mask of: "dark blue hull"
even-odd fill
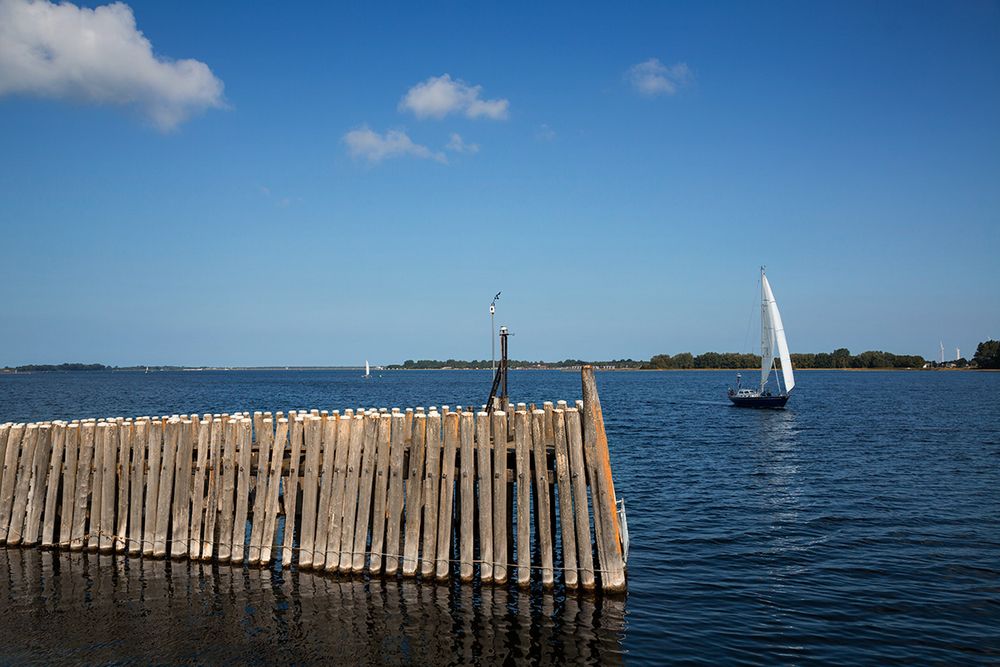
[[[784,407],[789,397],[787,395],[775,396],[739,397],[731,394],[729,397],[733,404],[738,407],[760,408],[771,409],[780,409]]]

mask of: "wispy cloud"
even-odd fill
[[[407,156],[447,163],[447,157],[440,151],[436,152],[425,146],[413,142],[407,134],[400,130],[389,130],[383,134],[374,131],[365,125],[350,131],[345,134],[343,139],[347,146],[349,154],[356,159],[362,159],[371,164],[376,164],[386,159]]]
[[[471,154],[479,153],[479,145],[477,144],[465,142],[458,133],[452,133],[448,142],[445,148],[450,151],[458,153]]]
[[[650,58],[649,60],[630,66],[625,75],[626,79],[635,90],[645,96],[670,95],[676,94],[679,88],[686,86],[693,80],[693,75],[687,64],[682,62],[671,65],[664,65],[658,58]]]
[[[535,133],[535,138],[540,141],[547,142],[551,142],[555,140],[557,135],[555,131],[547,124],[544,123],[538,127]]]
[[[410,88],[399,103],[399,111],[410,111],[418,118],[441,118],[453,113],[460,113],[469,118],[489,118],[495,120],[505,120],[509,114],[509,101],[503,98],[481,99],[482,86],[468,84],[463,81],[451,78],[448,73],[438,77],[432,77]]]
[[[0,0],[0,94],[22,94],[136,108],[160,130],[171,130],[194,114],[210,108],[224,108],[223,84],[205,63],[192,59],[172,60],[154,54],[151,43],[137,27],[132,10],[128,5],[118,2],[93,9],[82,8],[67,2],[55,4],[46,0]]]

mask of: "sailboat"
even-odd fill
[[[741,376],[737,374],[737,387],[729,389],[728,396],[734,405],[741,407],[766,408],[783,408],[786,403],[795,384],[793,370],[782,320],[764,268],[761,266],[761,288],[762,292],[761,315],[761,374],[759,388],[741,387]],[[777,393],[772,393],[767,387],[770,374],[774,367],[775,346],[781,363],[781,374],[774,373],[777,386]]]
[[[368,360],[366,358],[365,366],[365,370],[364,379],[370,379],[370,368]]]

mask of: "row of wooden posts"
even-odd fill
[[[546,588],[560,580],[567,588],[625,590],[625,563],[607,440],[592,370],[583,368],[583,401],[546,403],[539,409],[521,404],[490,412],[465,409],[350,410],[237,413],[3,424],[0,428],[0,544],[126,552],[135,555],[269,565],[273,560],[307,569],[447,579],[456,572],[463,581],[506,583],[509,576],[525,587],[535,578]]]

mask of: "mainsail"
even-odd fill
[[[768,314],[761,319],[769,322],[770,334],[764,338],[769,338],[767,366],[762,365],[763,381],[765,381],[770,368],[770,364],[773,359],[773,343],[776,342],[781,363],[785,394],[790,393],[795,384],[791,360],[780,314],[772,291],[766,276],[762,275],[762,283],[764,310]]]

